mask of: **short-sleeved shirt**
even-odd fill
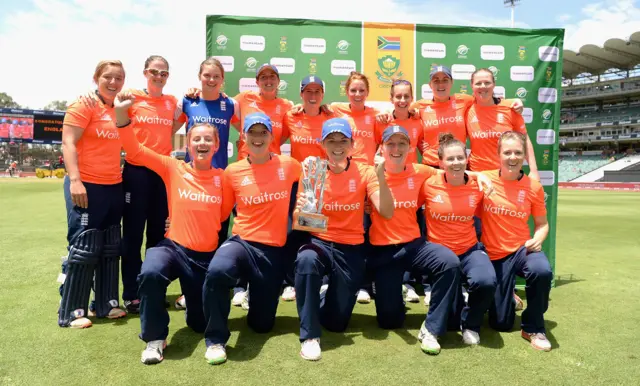
[[[433,166],[438,166],[439,162],[437,153],[439,146],[439,134],[448,132],[452,133],[454,137],[464,143],[466,142],[465,113],[472,104],[474,100],[473,96],[462,94],[454,94],[447,102],[437,102],[433,100],[423,100],[417,101],[423,126],[423,145],[424,147],[422,163]]]
[[[427,180],[423,187],[426,208],[425,215],[429,241],[443,245],[458,255],[465,253],[478,242],[474,225],[474,215],[482,202],[483,194],[478,188],[476,181],[469,179],[464,185],[454,186],[447,182],[444,174],[438,174]]]
[[[142,145],[159,154],[164,155],[170,155],[172,148],[172,136],[174,116],[178,101],[173,95],[163,95],[159,97],[152,97],[142,90],[133,90],[132,92],[136,99],[129,111],[131,118],[134,123],[136,137]],[[133,163],[129,157],[125,157],[128,163]]]
[[[484,106],[473,104],[467,112],[466,119],[467,134],[470,139],[471,147],[471,153],[469,159],[469,166],[472,171],[481,171],[498,169],[500,165],[498,151],[498,141],[503,133],[509,131],[514,131],[527,134],[525,123],[523,117],[512,109],[511,110],[509,101],[502,101],[498,105]]]
[[[371,245],[386,245],[406,243],[420,237],[420,231],[416,213],[422,204],[421,191],[423,185],[426,180],[437,173],[436,169],[429,166],[417,164],[407,164],[406,170],[396,174],[385,172],[386,181],[391,191],[394,201],[394,211],[392,219],[385,219],[373,208],[371,215],[372,224],[369,233]]]
[[[482,241],[485,246],[490,259],[495,260],[500,259],[516,251],[526,243],[531,237],[528,220],[531,215],[537,217],[546,216],[547,213],[544,200],[544,191],[541,184],[525,175],[519,180],[509,181],[502,179],[498,170],[484,172],[491,180],[494,190],[492,195],[484,198],[480,212],[482,223]]]
[[[239,236],[244,240],[280,247],[286,244],[289,208],[292,192],[292,186],[299,178],[301,174],[301,168],[300,163],[291,157],[274,154],[270,160],[263,164],[252,164],[246,159],[230,164],[224,172],[223,207],[223,219],[230,211],[235,203],[236,211],[232,233]]]
[[[246,91],[239,94],[234,98],[239,106],[241,115],[239,120],[236,115],[232,119],[232,123],[239,122],[241,133],[244,126],[244,118],[249,114],[257,112],[261,112],[267,115],[271,119],[272,125],[272,134],[273,140],[270,146],[270,152],[277,154],[281,154],[280,146],[283,136],[283,120],[286,114],[292,107],[291,102],[285,99],[277,98],[270,100],[263,98],[260,94],[253,91]],[[238,160],[246,158],[248,151],[241,135],[240,134],[238,152]]]
[[[327,170],[323,200],[322,214],[328,217],[327,233],[311,233],[316,237],[326,241],[352,245],[362,244],[364,240],[364,228],[363,223],[365,198],[370,197],[380,189],[373,167],[360,163],[351,162],[345,171],[337,174]]]
[[[290,139],[291,147],[291,157],[301,162],[309,156],[316,156],[326,158],[326,153],[321,145],[322,127],[323,123],[331,118],[322,113],[316,116],[309,116],[303,112],[295,115],[290,111],[287,112],[283,121],[283,127],[284,135]]]
[[[122,145],[119,132],[115,124],[115,111],[113,107],[107,106],[100,101],[93,107],[86,106],[78,100],[69,106],[64,117],[64,124],[85,129],[76,144],[78,167],[81,181],[91,183],[106,185],[113,185],[121,182],[122,178],[120,165]]]
[[[220,142],[219,143],[219,148],[212,159],[212,167],[224,169],[228,165],[229,143],[229,131],[231,120],[234,115],[235,107],[232,99],[221,95],[217,100],[206,100],[199,98],[194,98],[184,97],[182,107],[187,123],[186,131],[188,132],[196,123],[208,123],[214,125],[218,130]],[[185,162],[190,162],[191,158],[188,152],[185,157]]]
[[[377,142],[375,136],[376,115],[380,112],[377,109],[366,106],[364,110],[360,111],[353,111],[348,103],[333,103],[331,107],[335,114],[340,117],[349,117],[353,120],[352,129],[354,144],[354,149],[352,153],[352,161],[359,162],[369,165],[373,165],[375,155],[377,148]]]

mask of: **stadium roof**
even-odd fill
[[[588,44],[581,47],[577,53],[571,50],[564,50],[563,69],[563,77],[571,79],[576,78],[579,74],[586,73],[597,75],[604,73],[608,69],[615,68],[622,70],[633,69],[640,61],[640,31],[632,34],[627,41],[617,38],[609,39],[604,43],[604,47],[600,47],[592,44]]]

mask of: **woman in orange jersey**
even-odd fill
[[[195,332],[203,333],[206,325],[202,302],[202,289],[207,268],[218,245],[217,235],[220,227],[222,200],[222,170],[211,167],[211,160],[220,145],[217,129],[208,123],[193,124],[187,135],[188,148],[193,159],[188,163],[157,153],[142,145],[137,138],[129,116],[134,96],[128,93],[121,93],[116,102],[116,116],[124,148],[133,161],[149,168],[161,176],[168,190],[169,204],[172,220],[165,239],[156,246],[147,250],[138,280],[140,300],[141,339],[148,343],[140,360],[147,365],[162,361],[168,333],[169,316],[164,303],[167,288],[173,280],[179,279],[186,301],[186,322]]]
[[[322,145],[329,163],[324,188],[323,204],[321,210],[322,214],[328,217],[328,230],[324,233],[311,233],[311,242],[300,247],[295,264],[295,282],[298,312],[300,319],[301,356],[308,360],[317,360],[321,358],[320,338],[322,326],[331,331],[340,332],[346,329],[356,301],[356,292],[359,288],[365,272],[364,251],[364,229],[363,224],[365,197],[369,199],[373,207],[385,218],[390,218],[393,214],[393,199],[385,178],[383,159],[375,168],[361,163],[352,162],[348,156],[353,149],[353,142],[351,124],[345,118],[335,118],[324,122],[322,129]],[[327,290],[320,294],[323,275],[329,276],[329,285]],[[306,198],[301,194],[297,204],[299,208],[306,204]]]
[[[122,88],[126,77],[121,61],[108,60],[98,63],[93,78],[97,86],[95,93],[100,102],[92,108],[77,101],[69,106],[65,116],[62,135],[63,153],[68,174],[64,182],[64,193],[67,212],[69,253],[63,265],[62,284],[60,290],[62,298],[58,314],[58,322],[61,327],[83,328],[91,326],[91,321],[86,318],[89,298],[95,271],[95,304],[97,317],[120,318],[127,314],[118,307],[119,264],[121,235],[120,224],[123,209],[122,192],[122,178],[120,170],[121,142],[115,123],[115,114],[113,103],[117,94]]]
[[[432,285],[431,303],[425,320],[420,329],[419,338],[422,350],[426,353],[435,355],[441,352],[437,337],[446,333],[449,316],[459,285],[459,261],[455,254],[441,245],[426,241],[421,235],[416,216],[417,209],[422,205],[421,192],[422,187],[427,178],[436,174],[437,170],[425,165],[407,164],[406,160],[410,152],[410,134],[401,126],[391,126],[386,128],[382,134],[382,153],[385,159],[385,178],[393,196],[395,209],[392,218],[385,218],[374,209],[371,215],[372,225],[370,231],[370,238],[373,253],[368,263],[374,273],[376,288],[376,306],[377,320],[380,327],[388,329],[400,328],[404,324],[405,308],[400,289],[404,274],[407,270],[428,277]]]
[[[478,241],[474,227],[474,214],[482,204],[483,194],[478,188],[476,181],[470,179],[466,173],[467,159],[466,146],[450,133],[445,133],[440,135],[438,154],[441,169],[446,172],[429,178],[423,186],[426,210],[425,212],[429,241],[445,246],[458,256],[462,274],[461,281],[468,286],[468,300],[465,305],[461,292],[456,298],[454,309],[456,313],[454,320],[461,320],[457,325],[462,327],[463,343],[476,346],[480,341],[479,333],[484,314],[492,303],[496,286],[496,274],[482,245]]]
[[[528,135],[523,117],[512,110],[507,102],[494,97],[495,80],[493,74],[490,70],[482,68],[477,70],[472,74],[471,80],[475,101],[465,114],[466,130],[471,146],[471,154],[469,158],[469,166],[471,170],[478,171],[493,170],[499,168],[500,160],[496,157],[499,137],[506,131],[516,131],[524,134],[527,139],[527,155],[526,159],[530,167],[529,177],[539,181],[538,170],[532,143]]]
[[[485,172],[492,180],[495,190],[492,195],[484,198],[481,211],[482,227],[482,241],[496,272],[497,284],[494,301],[489,310],[489,322],[491,327],[499,331],[510,331],[513,327],[515,316],[515,304],[512,299],[516,275],[525,278],[526,285],[527,308],[522,312],[521,333],[522,337],[530,342],[532,347],[538,350],[551,351],[551,344],[545,335],[544,314],[548,308],[549,295],[553,274],[547,258],[542,251],[542,245],[549,232],[543,188],[539,182],[524,174],[521,167],[528,156],[527,135],[512,131],[503,133],[497,144],[499,155],[499,169]],[[534,230],[531,237],[528,221],[533,216]]]
[[[248,154],[246,158],[230,165],[225,169],[223,191],[223,218],[229,215],[232,207],[236,205],[232,237],[221,245],[208,267],[204,289],[204,310],[207,323],[205,334],[207,349],[205,357],[210,364],[224,363],[227,359],[225,346],[229,338],[228,317],[230,309],[229,290],[239,280],[248,282],[250,290],[247,324],[256,332],[265,333],[271,330],[274,324],[282,282],[292,262],[291,252],[286,248],[289,219],[301,170],[300,164],[295,159],[270,152],[270,145],[273,140],[272,123],[267,115],[260,113],[251,113],[244,118],[244,142],[247,146]]]

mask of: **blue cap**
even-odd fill
[[[265,70],[271,70],[275,72],[279,79],[279,72],[276,66],[273,65],[268,63],[266,63],[262,65],[256,70],[256,78],[258,78],[261,72]]]
[[[392,126],[389,126],[383,131],[382,138],[383,143],[388,141],[392,136],[397,134],[404,135],[410,142],[410,137],[407,131],[407,130],[400,126],[396,125]]]
[[[443,73],[447,76],[452,79],[452,73],[450,68],[446,66],[439,65],[437,66],[432,66],[431,69],[430,76],[430,80],[438,73]]]
[[[243,132],[248,132],[251,127],[257,124],[261,124],[265,126],[269,132],[272,132],[272,124],[270,118],[266,114],[259,112],[255,112],[257,113],[252,113],[247,115],[244,119],[244,123]]]
[[[327,120],[323,123],[322,130],[322,141],[329,135],[333,133],[339,133],[343,134],[346,138],[352,138],[352,130],[351,126],[347,120],[343,118],[335,118]]]
[[[321,78],[318,77],[314,75],[309,75],[304,78],[301,82],[301,92],[304,91],[305,87],[311,84],[317,84],[321,86],[323,91],[324,91],[324,83]]]

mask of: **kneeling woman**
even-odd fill
[[[342,118],[335,118],[324,122],[322,129],[322,145],[327,155],[328,163],[323,200],[322,214],[327,216],[328,229],[323,233],[311,233],[311,242],[300,247],[295,264],[295,285],[300,326],[301,356],[308,360],[319,360],[321,356],[320,339],[322,326],[332,332],[342,332],[347,328],[356,300],[356,294],[364,276],[365,266],[363,245],[364,241],[364,232],[363,223],[365,198],[367,197],[381,216],[391,218],[394,212],[393,199],[384,175],[384,161],[377,164],[375,168],[359,163],[353,163],[348,156],[353,150],[352,128],[347,120]],[[322,303],[320,291],[323,275],[329,276],[329,284]],[[306,204],[306,199],[300,196],[297,203],[299,208]]]
[[[148,344],[140,359],[146,364],[158,363],[163,360],[163,352],[168,334],[169,316],[165,306],[166,289],[173,280],[179,279],[186,301],[186,324],[196,332],[203,333],[206,325],[202,302],[202,289],[207,269],[218,243],[217,236],[220,226],[222,199],[222,170],[211,167],[211,159],[218,149],[219,141],[217,128],[209,124],[196,124],[187,132],[187,144],[192,160],[188,163],[155,153],[139,143],[130,124],[128,110],[132,104],[133,95],[120,93],[116,102],[116,117],[124,149],[133,161],[154,171],[162,178],[168,190],[169,206],[172,221],[165,239],[155,247],[148,249],[138,278],[140,303],[141,339]]]
[[[392,193],[395,207],[392,219],[381,215],[377,210],[373,210],[371,215],[372,223],[370,234],[373,256],[369,263],[373,272],[377,290],[376,309],[378,324],[383,328],[391,329],[401,327],[405,318],[405,307],[400,289],[404,272],[408,271],[427,276],[432,284],[430,305],[425,321],[420,329],[419,338],[421,342],[421,349],[427,354],[439,354],[440,348],[437,337],[446,333],[449,315],[459,287],[459,259],[451,250],[441,245],[428,242],[421,236],[415,212],[421,205],[421,188],[426,179],[438,172],[430,166],[415,164],[406,164],[407,157],[410,152],[410,134],[401,126],[390,126],[385,129],[382,135],[382,150],[385,160],[386,169],[384,174]]]
[[[482,240],[496,272],[497,284],[494,303],[489,310],[489,325],[499,331],[508,331],[513,327],[515,316],[515,304],[512,299],[515,286],[516,275],[526,278],[526,288],[527,306],[522,314],[521,331],[522,337],[530,342],[533,348],[544,351],[551,351],[551,345],[545,334],[544,315],[548,307],[549,294],[553,275],[547,258],[541,250],[549,231],[543,188],[539,182],[532,179],[523,173],[522,166],[527,154],[527,135],[511,131],[503,133],[498,143],[498,151],[500,159],[500,170],[484,172],[491,178],[495,190],[493,195],[484,198],[481,214],[482,224]],[[531,238],[528,223],[529,216],[533,216],[534,234]]]
[[[243,139],[248,151],[248,157],[227,167],[224,173],[223,194],[223,219],[228,217],[235,203],[237,212],[234,219],[233,236],[221,245],[208,267],[204,290],[204,310],[207,323],[205,334],[207,349],[205,357],[210,364],[220,364],[227,360],[225,345],[229,338],[228,319],[230,308],[229,291],[239,280],[248,281],[251,289],[247,322],[254,331],[261,333],[269,332],[274,325],[281,285],[293,258],[286,248],[289,215],[293,209],[294,199],[301,168],[299,162],[290,157],[270,153],[269,149],[273,139],[271,122],[268,116],[262,113],[251,113],[244,118]]]

